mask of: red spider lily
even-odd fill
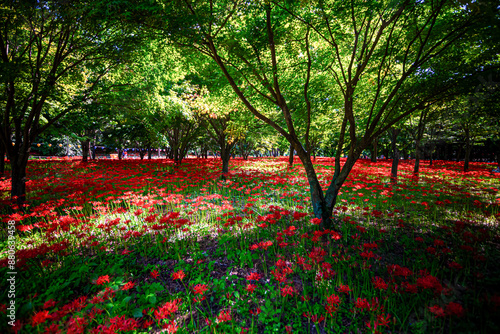
[[[44,309],[46,309],[54,307],[57,303],[57,302],[52,299],[50,299],[44,303],[43,308]]]
[[[152,272],[151,270],[150,276],[154,278],[155,279],[159,277],[159,272],[157,270],[153,270]]]
[[[463,266],[456,262],[452,261],[453,262],[448,263],[448,267],[456,270],[460,270],[463,269]]]
[[[313,264],[318,264],[324,260],[324,257],[327,253],[323,249],[319,247],[315,247],[308,255],[311,260],[312,260]]]
[[[250,274],[245,278],[248,280],[260,280],[262,277],[263,276],[255,272],[254,272]]]
[[[111,326],[109,328],[110,331],[132,331],[139,327],[136,319],[126,319],[124,314],[122,317],[117,316],[113,318],[110,319]]]
[[[303,316],[309,319],[314,323],[318,323],[324,320],[326,318],[322,315],[311,315],[310,312],[306,312],[308,313],[303,313]]]
[[[179,271],[172,274],[172,279],[175,280],[180,279],[182,281],[186,276],[183,270],[179,270]]]
[[[167,302],[156,310],[154,312],[155,318],[159,320],[161,319],[165,319],[169,317],[178,310],[178,304],[179,304],[181,300],[180,299],[176,299],[169,302]]]
[[[378,277],[374,277],[372,280],[373,284],[376,289],[387,290],[388,286],[388,285],[382,278]]]
[[[203,295],[208,289],[207,285],[203,284],[197,284],[197,285],[193,287],[193,290],[194,294],[198,294]]]
[[[267,250],[268,248],[268,247],[272,246],[273,242],[271,241],[264,241],[266,242],[261,242],[259,243],[259,247],[263,249],[263,250]]]
[[[293,215],[293,219],[295,220],[299,220],[308,215],[308,213],[294,212]]]
[[[255,315],[257,315],[261,313],[261,309],[259,308],[258,308],[254,310],[250,310],[250,312],[249,310],[250,314]]]
[[[380,333],[380,332],[377,328],[382,326],[383,327],[388,327],[388,324],[389,326],[391,316],[389,314],[385,316],[383,315],[385,314],[379,314],[373,324],[373,325],[369,322],[365,322],[366,326],[374,331],[374,333]]]
[[[436,277],[429,275],[425,275],[427,276],[419,277],[417,280],[417,285],[425,289],[434,289],[436,293],[437,294],[441,293],[443,289],[442,285]]]
[[[253,293],[254,291],[257,287],[257,286],[253,284],[249,284],[246,286],[246,290],[250,293]]]
[[[338,292],[341,293],[349,293],[351,291],[348,285],[340,285],[338,288]]]
[[[231,314],[231,310],[221,310],[218,316],[217,317],[217,321],[220,323],[230,321],[232,320]]]
[[[411,284],[407,282],[402,282],[402,286],[405,290],[407,293],[414,294],[418,293],[418,286],[415,284]]]
[[[150,327],[154,324],[154,321],[152,320],[145,320],[142,326],[142,328],[146,329]]]
[[[342,236],[338,233],[334,231],[330,231],[331,239],[336,240],[340,240]]]
[[[123,290],[127,290],[131,289],[136,285],[132,282],[128,282],[120,289]]]
[[[109,280],[109,275],[106,275],[98,277],[97,281],[96,282],[97,285],[102,285],[107,282],[107,283],[111,282]]]
[[[368,310],[370,309],[370,305],[366,299],[358,297],[355,303],[355,307],[361,310]]]
[[[295,292],[293,288],[294,287],[288,286],[284,286],[286,287],[281,288],[281,296],[284,297],[288,295],[293,296]]]
[[[454,302],[450,302],[450,303],[446,305],[446,309],[445,310],[446,314],[455,316],[460,318],[461,317],[465,314],[465,312],[461,304],[456,303]]]
[[[391,276],[402,276],[406,278],[413,275],[413,273],[412,271],[405,267],[400,266],[396,264],[394,265],[389,265],[387,266],[388,272]]]
[[[121,253],[121,255],[126,255],[130,253],[131,253],[131,251],[127,249],[124,249]]]
[[[310,223],[314,225],[318,225],[321,224],[321,219],[317,218],[312,218],[310,221]]]
[[[445,312],[440,306],[436,305],[429,307],[429,311],[435,315],[437,317],[443,317],[445,316]]]
[[[327,297],[327,305],[325,305],[325,309],[327,313],[331,316],[333,316],[333,313],[337,311],[337,308],[341,301],[339,296],[333,294]]]
[[[162,327],[162,328],[167,330],[167,333],[176,333],[178,329],[178,326],[175,320],[171,320],[168,324],[164,324]]]
[[[39,311],[33,316],[31,320],[33,328],[34,327],[35,327],[42,323],[44,323],[46,320],[51,318],[50,314],[49,316],[49,311]]]

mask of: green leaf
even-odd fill
[[[149,295],[148,298],[149,303],[151,304],[155,304],[157,300],[156,296],[154,295]]]
[[[142,310],[143,309],[137,308],[133,310],[132,314],[134,318],[139,318],[143,316]]]

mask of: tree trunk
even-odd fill
[[[413,174],[418,174],[419,172],[420,159],[421,155],[420,152],[421,150],[420,145],[420,141],[418,138],[415,142],[415,161]]]
[[[470,135],[470,131],[468,127],[465,127],[465,145],[465,151],[464,168],[464,172],[467,172],[469,169],[469,164],[471,149],[472,148]]]
[[[375,137],[375,138],[372,143],[371,162],[377,162],[378,148],[378,137]]]
[[[152,152],[150,147],[147,148],[148,160],[151,160],[152,158]]]
[[[26,170],[29,152],[27,153],[15,153],[15,155],[10,158],[11,170],[11,197],[13,204],[17,205],[20,210],[23,210],[23,205],[25,201],[26,197]]]
[[[417,129],[417,133],[415,139],[415,157],[414,174],[418,174],[419,172],[420,159],[422,155],[421,141],[423,137],[428,109],[423,109],[420,115],[419,122]]]
[[[294,149],[292,144],[290,144],[289,155],[289,162],[288,160],[289,167],[293,166],[294,154]]]
[[[222,172],[223,174],[227,174],[229,171],[230,152],[230,149],[226,148],[225,149],[221,151],[222,167]]]
[[[179,150],[178,148],[174,148],[173,150],[174,158],[174,164],[176,165],[180,165],[179,158]]]
[[[500,144],[497,149],[496,155],[497,167],[499,171],[500,169]]]
[[[140,160],[143,160],[145,155],[145,150],[141,148],[140,147],[139,152]]]
[[[87,162],[89,157],[90,149],[90,140],[83,140],[85,141],[81,141],[82,153],[82,162]]]
[[[122,149],[118,149],[118,159],[121,160],[122,160],[123,156],[123,151]]]
[[[324,192],[318,180],[313,164],[309,155],[298,147],[296,151],[300,158],[305,170],[310,188],[311,201],[315,217],[321,218],[322,222],[324,228],[331,228],[333,224],[331,219],[334,206],[335,206],[338,194],[343,184],[354,165],[360,152],[353,152],[349,155],[340,171],[333,177],[328,189]]]
[[[5,146],[4,146],[2,141],[0,141],[0,176],[3,176],[5,172],[5,157],[6,151]]]
[[[393,153],[393,157],[391,171],[391,183],[395,184],[397,183],[399,158],[399,151],[397,147],[397,137],[400,132],[400,129],[392,129],[391,132],[392,136],[391,140],[391,144]]]

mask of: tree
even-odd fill
[[[453,1],[440,0],[428,1],[325,1],[304,3],[300,1],[275,2],[271,1],[258,2],[226,1],[205,2],[175,1],[163,2],[161,8],[155,7],[163,15],[151,17],[149,24],[163,30],[176,45],[191,48],[212,59],[220,69],[235,93],[250,113],[273,128],[291,143],[304,166],[309,183],[314,213],[326,227],[331,226],[331,214],[341,187],[362,151],[390,127],[412,113],[439,101],[457,81],[452,72],[448,72],[446,80],[433,74],[426,66],[430,61],[445,56],[452,46],[456,46],[472,36],[467,34],[492,7],[475,10],[481,6],[494,6],[491,2],[462,5]],[[330,101],[328,106],[330,111],[336,107],[341,113],[342,121],[337,142],[335,170],[329,186],[324,192],[318,180],[311,158],[310,128],[315,112],[324,101],[315,94],[340,96],[340,101]],[[316,80],[323,82],[323,88],[318,92],[310,90],[310,84]],[[415,89],[431,85],[433,90],[425,90],[415,99]],[[339,159],[345,146],[349,151],[343,167]]]
[[[101,3],[88,4],[80,1],[27,1],[16,1],[4,2],[0,8],[2,19],[0,27],[1,78],[0,83],[2,92],[0,103],[3,113],[0,125],[0,139],[10,161],[12,171],[11,188],[11,197],[16,200],[17,206],[22,207],[26,192],[26,167],[31,146],[35,138],[62,117],[88,101],[96,84],[127,49],[125,41],[132,42],[134,38],[112,21],[101,21],[107,9],[100,7]],[[88,71],[88,67],[93,67],[93,71]]]

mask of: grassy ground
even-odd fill
[[[499,176],[491,172],[493,165],[475,163],[469,173],[460,172],[461,165],[437,160],[431,168],[425,162],[418,179],[411,174],[412,165],[402,163],[398,185],[389,184],[390,160],[374,163],[360,159],[346,182],[334,213],[335,225],[330,231],[320,229],[310,210],[307,182],[301,166],[287,167],[285,158],[232,160],[230,177],[225,181],[220,180],[220,161],[189,159],[176,169],[170,161],[102,160],[85,164],[71,160],[29,161],[28,206],[24,212],[13,212],[4,206],[0,248],[0,272],[12,281],[2,280],[0,288],[16,295],[3,294],[0,300],[0,311],[8,315],[0,330],[33,333],[141,333],[160,332],[175,333],[449,333],[466,332],[489,333],[500,331],[500,289]],[[333,172],[333,159],[318,158],[316,166],[325,186]],[[16,268],[9,268],[9,221],[15,221]],[[8,193],[8,180],[2,179],[0,185],[5,200]]]

